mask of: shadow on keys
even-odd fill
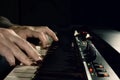
[[[80,64],[82,64],[79,60],[79,56],[76,54],[79,53],[75,51],[77,51],[75,47],[71,45],[72,44],[67,43],[68,44],[70,45],[72,46],[70,46],[66,48],[66,46],[65,48],[66,44],[66,43],[59,41],[57,42],[52,42],[52,45],[46,50],[47,49],[43,49],[39,47],[37,47],[39,52],[40,52],[40,54],[44,56],[44,58],[42,64],[38,64],[38,66],[16,66],[9,74],[4,80],[83,80],[85,79],[85,72],[81,69],[84,69],[82,65]],[[69,40],[68,38],[67,40]],[[60,44],[62,43],[62,45]],[[83,77],[84,79],[82,79]]]

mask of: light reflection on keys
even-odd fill
[[[44,49],[39,46],[36,46],[37,51],[40,53],[39,56],[40,54],[43,59],[44,57],[47,53],[48,49]]]
[[[4,80],[30,80],[35,76],[34,72],[35,73],[38,67],[39,66],[23,66],[19,65],[15,67],[12,71]]]

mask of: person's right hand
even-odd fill
[[[31,65],[33,63],[28,57],[28,56],[32,58],[36,61],[37,61],[41,60],[40,56],[37,54],[39,54],[31,45],[31,44],[24,39],[22,38],[18,35],[12,30],[10,29],[0,28],[0,55],[6,58],[6,59],[12,67],[12,65],[15,65],[15,58],[19,60],[21,62],[26,65]],[[23,50],[28,54],[23,54],[25,53],[21,50]]]

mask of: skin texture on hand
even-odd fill
[[[15,58],[19,60],[21,62],[26,65],[31,65],[33,62],[27,57],[33,58],[34,61],[42,60],[42,58],[40,58],[40,56],[36,49],[33,46],[35,45],[31,45],[27,40],[27,38],[32,37],[38,38],[39,39],[41,43],[43,48],[44,48],[48,47],[49,43],[48,38],[48,36],[52,38],[53,40],[58,41],[58,39],[55,33],[50,29],[46,26],[32,27],[34,26],[22,26],[11,23],[10,20],[2,16],[0,16],[0,23],[1,27],[5,27],[4,28],[0,28],[0,56],[1,56],[5,57],[7,61],[8,61],[11,66],[14,65],[15,65]],[[8,28],[10,29],[5,29]]]
[[[43,48],[44,46],[45,48],[48,43],[46,34],[47,35],[48,35],[54,39],[52,40],[58,41],[58,39],[54,32],[47,27],[39,27],[35,28],[31,27],[25,27],[23,28],[16,28],[16,30],[15,31],[11,29],[0,28],[0,55],[6,58],[6,59],[12,67],[12,65],[15,65],[15,58],[16,58],[21,62],[26,65],[31,65],[33,63],[28,57],[28,56],[34,59],[35,61],[42,60],[40,57],[41,56],[37,54],[39,54],[36,50],[36,48],[35,50],[27,40],[26,42],[26,38],[28,37],[32,37],[39,38],[41,40]],[[25,52],[21,51],[21,49],[25,51],[27,54],[28,55],[24,54],[24,53]]]
[[[27,55],[33,58],[36,62],[37,61],[41,59],[40,58],[37,51],[25,40],[19,36],[12,30],[8,29],[0,28],[0,55],[5,57],[9,63],[11,65],[15,65],[15,58],[19,59],[18,60],[26,65],[30,65],[32,64],[32,60],[31,62],[30,60],[27,56]],[[21,49],[25,51],[27,54],[26,56],[21,50]]]
[[[46,48],[49,44],[48,37],[51,37],[54,41],[58,41],[58,39],[55,33],[50,29],[46,26],[40,26],[36,27],[28,26],[13,26],[12,29],[20,36],[25,39],[29,38],[27,37],[31,37],[38,38],[39,39],[41,43],[43,48]]]

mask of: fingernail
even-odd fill
[[[57,36],[56,39],[57,42],[59,40]]]
[[[42,58],[40,56],[39,59],[40,60],[42,61]]]

